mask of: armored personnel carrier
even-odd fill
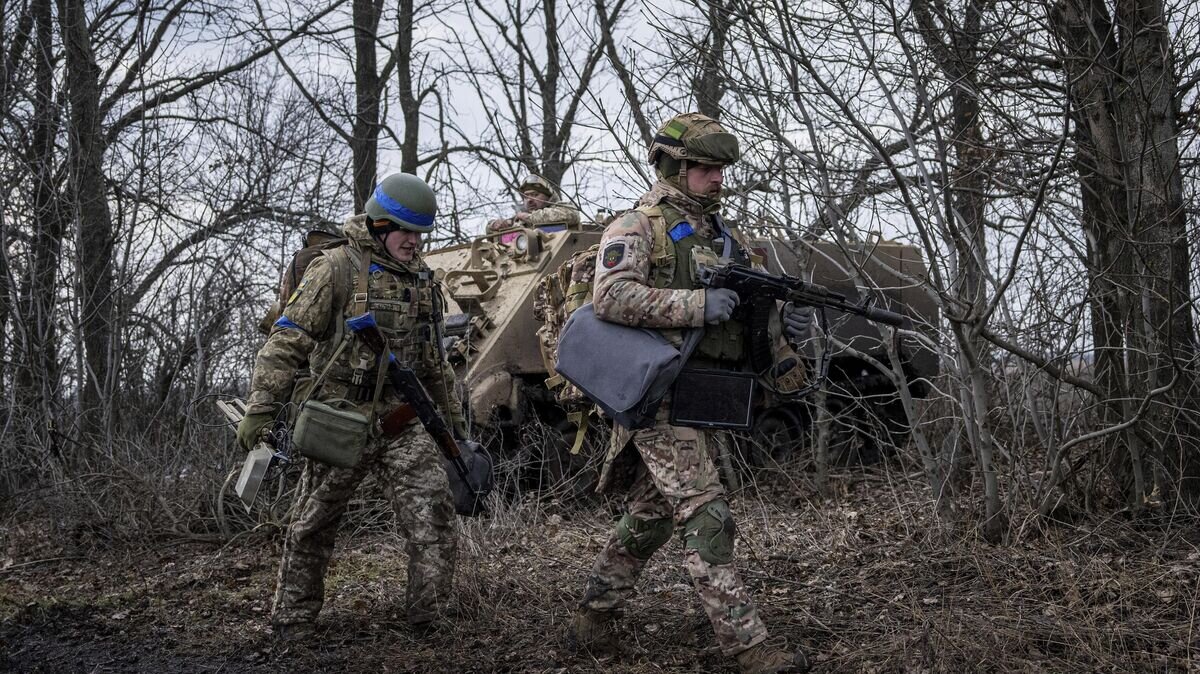
[[[440,275],[449,296],[446,314],[448,355],[464,382],[473,424],[509,445],[504,451],[530,451],[529,447],[516,447],[523,428],[534,422],[563,435],[555,442],[541,443],[555,453],[568,451],[576,431],[545,385],[548,376],[536,334],[541,323],[534,318],[533,306],[538,282],[577,252],[600,242],[601,229],[588,225],[550,231],[526,228],[482,235],[471,242],[426,253],[425,261]],[[775,242],[757,242],[754,247],[767,261],[768,272],[796,274],[855,300],[859,297],[854,280],[860,274],[882,289],[888,308],[909,315],[918,329],[937,324],[937,309],[930,299],[908,279],[924,277],[926,270],[920,251],[896,242],[876,240],[846,252],[829,242],[793,246]],[[893,383],[867,360],[889,363],[878,329],[863,318],[828,313],[831,341],[827,407],[849,414],[849,429],[864,436],[863,446],[878,438],[897,444],[908,432]],[[756,464],[784,460],[798,443],[810,417],[805,401],[774,400],[767,396],[757,414],[755,451],[745,458]],[[900,340],[899,348],[912,394],[922,398],[929,388],[926,380],[938,371],[935,354],[911,336]],[[551,480],[579,468],[579,458],[545,455],[537,458],[549,471]],[[807,257],[806,273],[801,274],[800,257]]]

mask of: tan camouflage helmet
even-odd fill
[[[677,160],[713,165],[724,165],[733,163],[741,159],[738,138],[729,132],[716,120],[697,112],[690,112],[674,116],[657,131],[649,147],[649,162],[656,167],[663,154]]]
[[[544,194],[548,199],[555,199],[555,191],[550,182],[541,176],[534,174],[530,174],[523,179],[519,186],[518,191],[523,194],[527,191],[536,191]]]

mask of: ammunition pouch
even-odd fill
[[[352,409],[339,409],[327,403],[309,399],[301,405],[293,432],[293,443],[302,455],[310,459],[341,468],[351,468],[356,466],[369,439],[370,423],[366,416]]]
[[[671,400],[670,423],[677,426],[739,430],[749,430],[752,425],[752,410],[757,376],[752,373],[715,369],[686,368],[676,378]]]

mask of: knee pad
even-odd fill
[[[616,529],[618,538],[624,547],[637,559],[646,560],[650,558],[654,552],[669,540],[673,529],[673,521],[669,518],[646,520],[636,518],[629,514],[625,514],[618,523]]]
[[[682,535],[685,549],[696,551],[702,560],[710,564],[719,565],[729,564],[733,561],[736,527],[729,507],[724,499],[716,499],[704,505],[685,522]]]

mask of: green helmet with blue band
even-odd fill
[[[380,237],[392,231],[404,230],[427,234],[433,230],[437,207],[435,193],[424,181],[412,174],[398,173],[385,177],[378,185],[365,205],[369,229],[374,236]]]

